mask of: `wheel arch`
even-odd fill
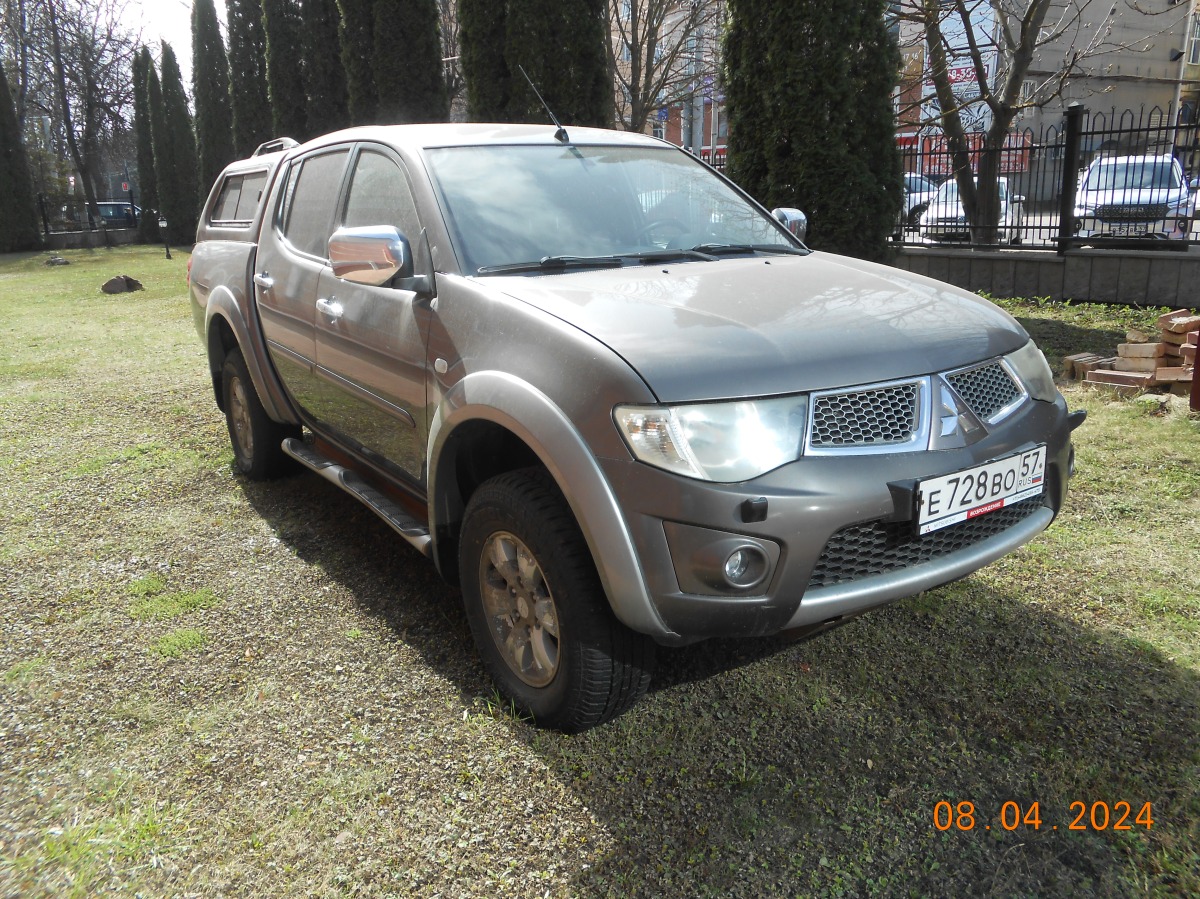
[[[434,560],[443,577],[454,584],[458,581],[458,538],[464,511],[473,490],[490,477],[515,469],[535,465],[544,468],[565,498],[583,534],[614,614],[633,630],[665,639],[676,636],[661,619],[650,597],[633,541],[615,495],[590,449],[564,412],[536,387],[503,372],[471,373],[449,389],[430,422],[428,498]]]
[[[274,372],[256,314],[247,315],[244,303],[239,301],[234,292],[223,286],[213,289],[206,304],[205,317],[206,344],[210,374],[218,407],[224,411],[221,384],[221,375],[226,357],[234,348],[241,352],[265,412],[272,419],[283,424],[300,424],[300,419],[293,410]]]

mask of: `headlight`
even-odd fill
[[[800,395],[768,399],[670,406],[619,406],[614,411],[614,419],[633,455],[642,462],[675,473],[708,481],[728,483],[749,480],[800,457],[807,416],[807,396]]]
[[[1043,354],[1031,339],[1023,348],[1009,354],[1005,358],[1027,389],[1032,398],[1053,403],[1059,395],[1055,386],[1052,372]]]

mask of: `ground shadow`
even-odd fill
[[[1196,775],[1200,738],[1200,678],[1148,647],[1079,624],[1028,598],[999,592],[984,578],[975,578],[872,613],[808,641],[714,641],[660,653],[655,688],[637,708],[610,724],[574,738],[540,731],[521,721],[505,721],[513,737],[533,749],[588,809],[612,840],[598,863],[577,873],[573,891],[580,895],[660,896],[865,895],[1126,895],[1134,889],[1183,894],[1197,883],[1200,801]],[[383,620],[472,703],[492,690],[474,651],[457,591],[443,584],[430,564],[357,503],[316,478],[302,476],[266,485],[240,483],[249,501],[303,560],[320,567],[349,591],[365,613]],[[1129,830],[1113,830],[1122,802],[1130,805]],[[1108,811],[1103,831],[1089,815],[1098,802]],[[1151,829],[1132,820],[1150,802]],[[958,805],[973,805],[969,829]],[[934,826],[940,801],[945,825]],[[1040,826],[1028,818],[1036,801]]]

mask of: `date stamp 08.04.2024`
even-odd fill
[[[970,801],[951,802],[944,800],[935,804],[933,811],[933,827],[940,831],[970,831],[978,829],[993,830],[993,824],[1006,832],[1020,829],[1085,831],[1130,830],[1137,828],[1153,829],[1152,804],[1147,800],[1138,809],[1136,804],[1121,800],[1110,804],[1104,801],[1087,802],[1075,801],[1070,803],[1068,812],[1060,823],[1043,818],[1039,802],[1019,803],[1011,800],[1002,803],[996,816],[985,815]]]

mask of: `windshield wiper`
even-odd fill
[[[791,255],[808,255],[810,251],[802,248],[775,244],[765,245],[708,243],[695,246],[691,248],[692,251],[713,256],[758,252]]]
[[[681,248],[667,248],[647,251],[622,254],[623,257],[645,263],[652,263],[685,259],[689,259],[705,261],[711,261],[715,258],[710,254],[702,252],[700,248],[685,249]]]
[[[623,258],[619,256],[580,256],[561,255],[543,257],[539,260],[522,262],[498,264],[479,267],[476,272],[480,274],[506,272],[543,271],[552,271],[557,269],[618,267],[624,264]]]

